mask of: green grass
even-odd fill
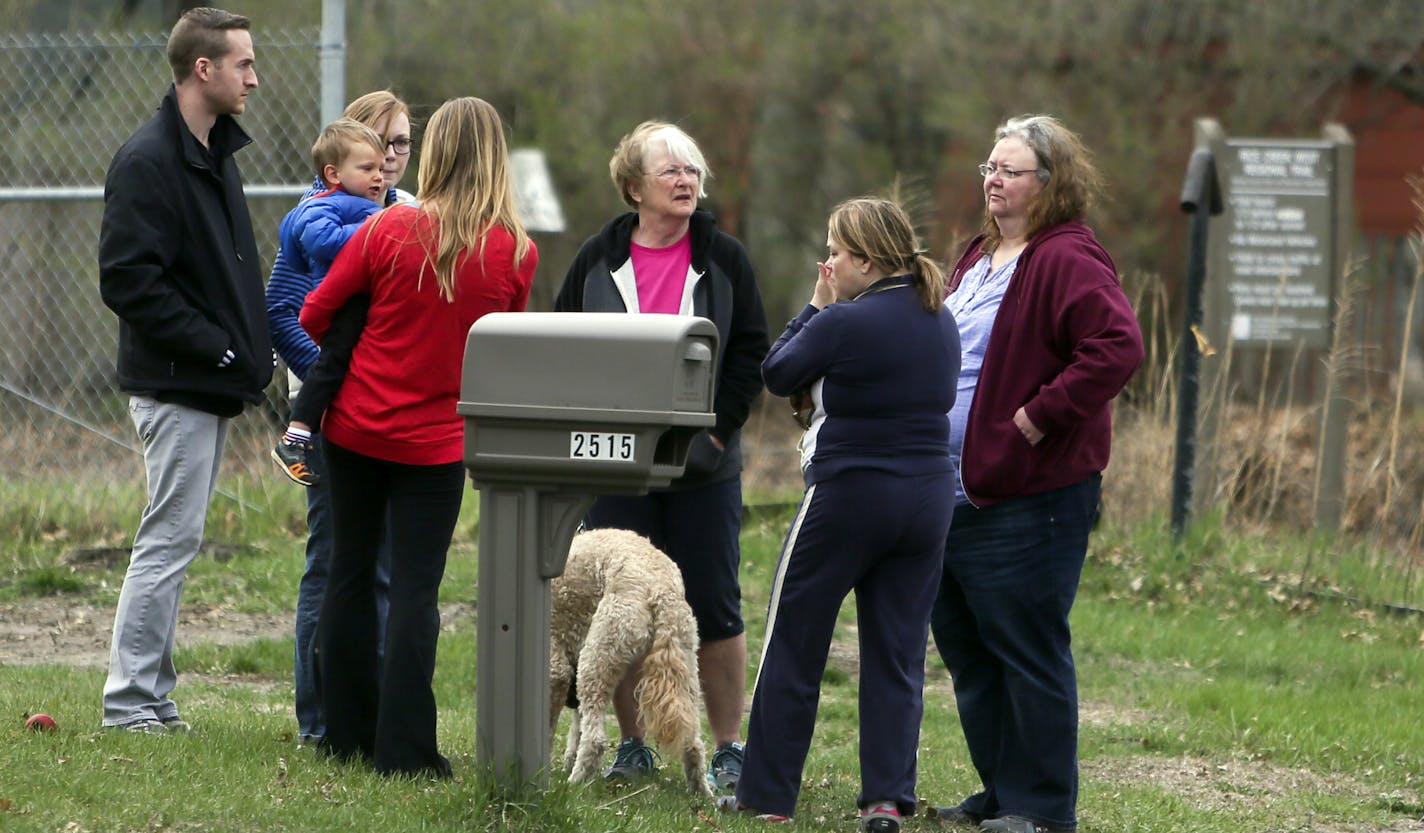
[[[1340,596],[1308,596],[1290,574],[1315,541],[1233,535],[1205,520],[1179,543],[1156,518],[1127,528],[1105,527],[1096,535],[1073,620],[1083,702],[1081,824],[1083,831],[1284,831],[1401,827],[1423,815],[1424,721],[1419,721],[1418,693],[1424,685],[1423,619],[1339,599],[1368,592],[1342,583]],[[180,644],[178,697],[197,732],[175,737],[128,736],[98,730],[102,669],[0,665],[0,831],[43,831],[615,831],[752,830],[753,821],[724,817],[680,788],[675,765],[665,764],[650,789],[618,794],[598,784],[575,789],[556,777],[546,791],[505,792],[475,765],[475,619],[465,616],[442,635],[436,678],[442,744],[458,776],[447,784],[383,779],[296,747],[290,707],[290,637],[228,645]],[[302,563],[300,494],[254,487],[242,493],[246,504],[215,505],[208,540],[234,545],[194,562],[183,604],[258,614],[289,613]],[[38,599],[91,606],[100,621],[112,609],[124,564],[65,565],[61,558],[72,548],[131,534],[132,506],[124,500],[36,523],[36,506],[54,506],[61,498],[11,488],[0,518],[12,543],[0,552],[0,603],[17,607]],[[854,831],[858,724],[855,668],[833,660],[824,681],[817,733],[805,774],[796,829]],[[920,755],[920,795],[935,803],[951,803],[976,788],[977,778],[967,759],[947,675],[932,658]],[[742,577],[753,667],[759,654],[767,592],[787,517],[785,511],[747,524]],[[477,496],[470,492],[452,550],[442,602],[474,605]],[[23,729],[24,716],[38,710],[55,716],[60,731],[36,735]],[[837,640],[854,646],[854,609],[846,603]],[[938,829],[916,817],[906,831]]]

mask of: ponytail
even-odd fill
[[[916,252],[911,263],[911,271],[913,278],[913,283],[922,306],[929,312],[936,312],[942,305],[946,296],[947,279],[944,271],[938,263],[921,252]]]

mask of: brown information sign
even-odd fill
[[[1239,345],[1299,344],[1311,348],[1328,347],[1335,271],[1335,151],[1333,143],[1320,141],[1227,139],[1217,155],[1226,206],[1218,226],[1224,234],[1224,245],[1213,247],[1218,254],[1213,283],[1223,295],[1217,308],[1226,314],[1231,338]]]
[[[1322,407],[1315,484],[1315,524],[1322,529],[1339,529],[1344,507],[1345,438],[1350,409],[1344,370],[1350,362],[1319,360],[1334,350],[1334,315],[1339,312],[1335,294],[1346,268],[1354,233],[1353,191],[1355,146],[1350,134],[1339,124],[1324,124],[1320,139],[1229,139],[1215,119],[1198,119],[1194,128],[1196,151],[1208,150],[1220,189],[1223,213],[1210,219],[1205,298],[1199,349],[1208,356],[1212,345],[1236,344],[1236,380],[1254,377],[1260,392],[1266,391],[1268,358],[1274,352],[1311,351],[1298,366],[1292,357],[1278,366],[1275,376],[1287,386],[1278,395],[1316,394]],[[1201,496],[1217,494],[1215,438],[1207,437],[1197,470],[1207,481],[1193,492]],[[1232,391],[1234,384],[1223,384],[1224,362],[1202,362],[1203,390]],[[1298,369],[1313,376],[1314,384],[1293,385]],[[1213,413],[1202,415],[1201,425],[1218,425]]]

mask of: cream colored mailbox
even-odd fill
[[[597,493],[642,494],[681,475],[692,438],[714,424],[713,404],[719,336],[711,320],[687,316],[598,313],[500,313],[487,315],[469,329],[458,412],[465,417],[465,463],[480,498],[477,640],[477,757],[497,778],[540,779],[550,758],[548,673],[550,580],[562,572],[573,533]]]
[[[459,413],[466,417],[465,461],[475,482],[495,482],[637,493],[666,484],[681,474],[689,444],[696,434],[714,424],[712,409],[717,332],[710,320],[685,316],[596,313],[504,313],[485,316],[471,328],[466,347]]]

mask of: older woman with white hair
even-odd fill
[[[679,566],[699,631],[699,670],[711,729],[716,742],[711,775],[718,789],[731,790],[741,775],[742,752],[740,727],[745,697],[746,644],[738,581],[741,510],[740,430],[762,385],[760,366],[769,346],[765,313],[748,256],[739,241],[717,229],[711,214],[697,206],[712,175],[698,144],[679,127],[648,120],[621,139],[610,162],[610,174],[624,201],[634,210],[618,215],[584,243],[567,273],[555,303],[556,310],[688,315],[708,318],[716,324],[720,338],[714,399],[715,425],[694,439],[684,475],[667,487],[639,497],[601,496],[584,520],[587,528],[629,528],[647,537]],[[653,772],[653,753],[643,743],[633,692],[638,676],[636,669],[616,692],[614,704],[622,739],[607,780],[631,781]]]

